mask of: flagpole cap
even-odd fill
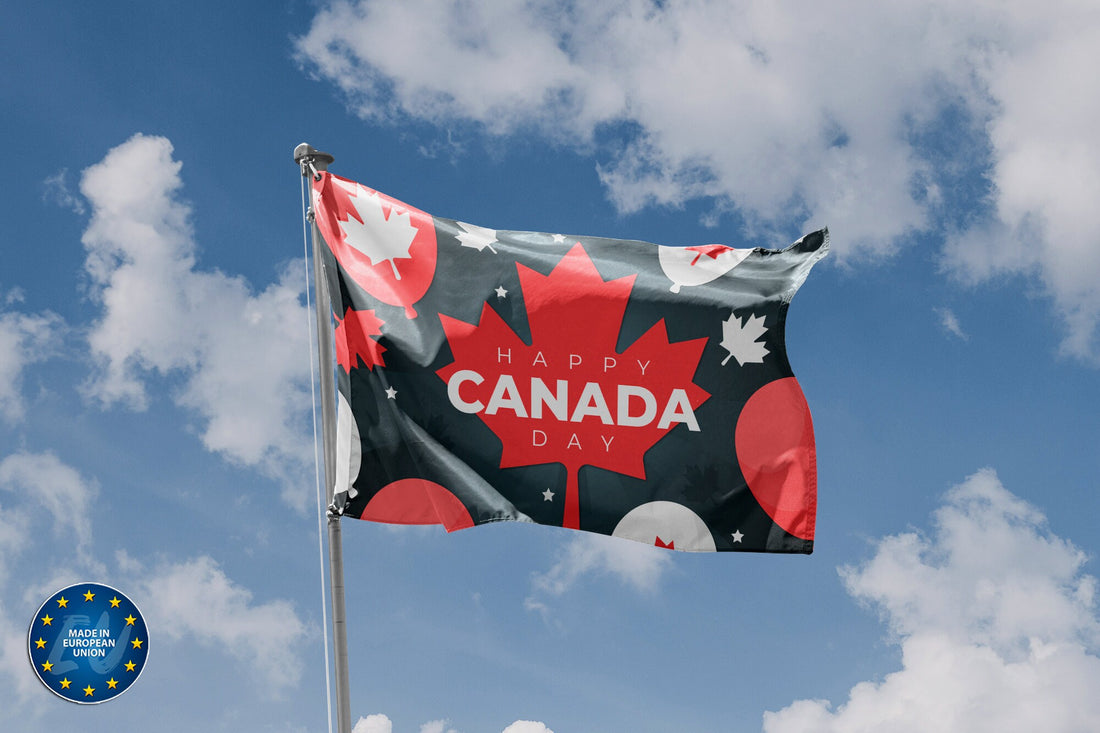
[[[334,160],[334,156],[328,153],[316,150],[315,148],[307,143],[302,143],[294,148],[294,161],[302,167],[309,166],[313,168],[315,172],[328,170],[326,169]]]

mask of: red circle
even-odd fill
[[[811,415],[803,394],[795,378],[789,377],[771,382],[758,390],[751,396],[741,412],[735,431],[736,454],[743,474],[756,500],[778,526],[796,537],[807,540],[813,540],[816,514],[816,453]]]
[[[474,523],[467,509],[451,491],[441,485],[431,481],[413,478],[395,481],[382,488],[370,501],[359,519],[393,524],[424,525],[442,524],[448,532],[471,527]]]
[[[426,292],[433,283],[437,260],[437,241],[433,217],[428,214],[389,196],[352,181],[328,174],[321,195],[320,215],[317,220],[323,236],[333,254],[350,277],[375,298],[387,304],[404,307],[406,318],[417,318],[417,313],[413,306]],[[361,221],[356,202],[360,197],[377,197],[377,202],[368,205],[380,205],[387,220],[396,214],[408,214],[410,225],[417,231],[408,249],[408,257],[397,258],[398,266],[391,258],[375,265],[370,258],[348,243],[340,224],[353,216]]]

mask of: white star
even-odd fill
[[[741,543],[744,535],[738,530],[731,534],[735,543]]]
[[[502,286],[495,289],[498,298],[505,298],[508,291]]]
[[[396,399],[397,390],[391,386],[385,390],[388,399]]]
[[[554,492],[552,492],[549,488],[542,493],[545,501],[552,501],[554,496]]]
[[[564,243],[565,239],[564,235],[558,234],[554,234],[552,238],[555,243]]]

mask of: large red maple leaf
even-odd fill
[[[384,322],[376,316],[374,310],[357,311],[348,307],[343,318],[338,320],[334,333],[334,337],[337,362],[347,373],[359,366],[360,362],[369,369],[373,371],[374,366],[385,366],[382,355],[386,348],[370,337],[380,335]]]
[[[605,282],[581,245],[577,243],[548,276],[517,264],[532,341],[526,345],[486,302],[477,326],[440,314],[441,321],[455,361],[436,372],[447,384],[451,404],[464,413],[476,413],[502,442],[501,468],[552,463],[564,464],[568,473],[562,526],[579,529],[579,469],[587,465],[645,479],[644,454],[671,429],[699,430],[693,411],[711,396],[692,381],[707,338],[670,343],[663,318],[620,354],[615,350],[635,275]]]

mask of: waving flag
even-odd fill
[[[682,551],[734,550],[809,553],[813,547],[816,506],[816,456],[810,411],[785,355],[784,326],[790,300],[828,246],[827,231],[812,232],[785,250],[739,249],[718,245],[678,248],[638,242],[534,232],[500,231],[430,215],[350,180],[324,173],[313,187],[314,213],[325,243],[335,330],[339,396],[335,509],[349,516],[392,524],[443,524],[449,531],[501,520],[527,521],[613,535]]]

